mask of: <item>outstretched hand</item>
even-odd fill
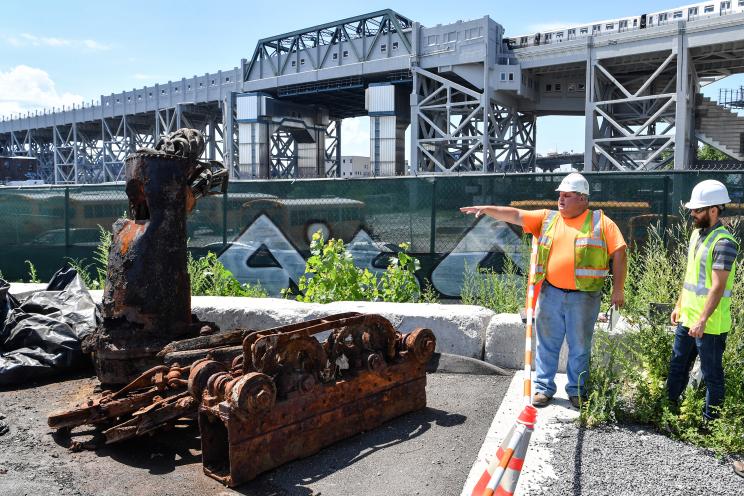
[[[474,214],[476,218],[478,218],[484,214],[483,209],[483,207],[479,206],[469,206],[467,207],[462,207],[461,206],[460,211],[465,214]]]

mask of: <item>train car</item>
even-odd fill
[[[731,14],[744,13],[744,0],[719,0],[695,4],[692,4],[666,10],[615,19],[610,19],[577,26],[569,26],[557,30],[529,35],[521,35],[508,38],[507,45],[512,48],[522,48],[563,42],[587,37],[624,32],[631,30],[651,28],[679,21],[690,21]]]

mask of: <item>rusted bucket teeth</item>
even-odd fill
[[[243,353],[232,372],[218,371],[216,362],[205,359],[193,364],[189,379],[189,390],[200,402],[199,417],[204,473],[231,487],[253,479],[259,474],[292,460],[308,456],[333,443],[357,433],[372,429],[390,419],[426,406],[425,365],[434,351],[436,341],[432,330],[420,328],[406,335],[399,334],[387,319],[373,314],[345,313],[301,323],[250,333],[243,339]],[[323,342],[317,341],[316,334],[330,332]]]

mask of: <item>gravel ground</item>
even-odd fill
[[[679,442],[637,426],[604,428],[588,430],[577,427],[572,421],[558,431],[557,435],[546,441],[552,446],[551,462],[557,479],[544,479],[523,490],[521,494],[537,495],[608,496],[632,495],[640,496],[744,495],[744,480],[733,472],[730,461],[720,461],[704,450]]]
[[[157,495],[230,494],[261,495],[403,495],[426,494],[447,495],[459,493],[493,417],[511,380],[511,376],[428,374],[428,408],[394,420],[373,431],[350,438],[323,450],[314,456],[285,465],[233,491],[202,474],[198,433],[193,426],[179,427],[151,438],[136,440],[92,451],[71,452],[66,449],[69,439],[55,439],[46,424],[47,414],[81,400],[91,393],[96,383],[94,378],[78,377],[59,382],[0,392],[0,421],[9,425],[9,432],[0,435],[0,495]],[[76,433],[83,440],[87,432]]]

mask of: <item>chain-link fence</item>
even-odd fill
[[[201,199],[188,219],[189,246],[196,257],[213,250],[242,282],[273,280],[276,287],[289,285],[302,271],[313,232],[320,230],[325,236],[344,239],[360,266],[383,271],[391,254],[404,241],[422,262],[421,279],[430,280],[443,295],[457,295],[465,265],[500,268],[507,256],[519,260],[520,229],[483,219],[479,221],[458,211],[461,206],[486,204],[509,205],[525,209],[556,208],[557,188],[563,174],[511,174],[408,177],[346,180],[334,179],[284,181],[251,181],[230,183],[228,194]],[[99,238],[99,226],[109,230],[114,221],[126,212],[128,203],[122,185],[90,186],[0,188],[0,251],[0,270],[9,281],[29,278],[24,261],[30,259],[44,279],[63,264],[66,258],[90,259]],[[600,208],[617,223],[629,243],[643,243],[649,224],[669,225],[680,217],[680,206],[698,181],[712,177],[726,183],[733,201],[724,214],[737,217],[744,211],[744,171],[688,171],[656,173],[595,173],[586,175],[591,185],[591,208]]]

